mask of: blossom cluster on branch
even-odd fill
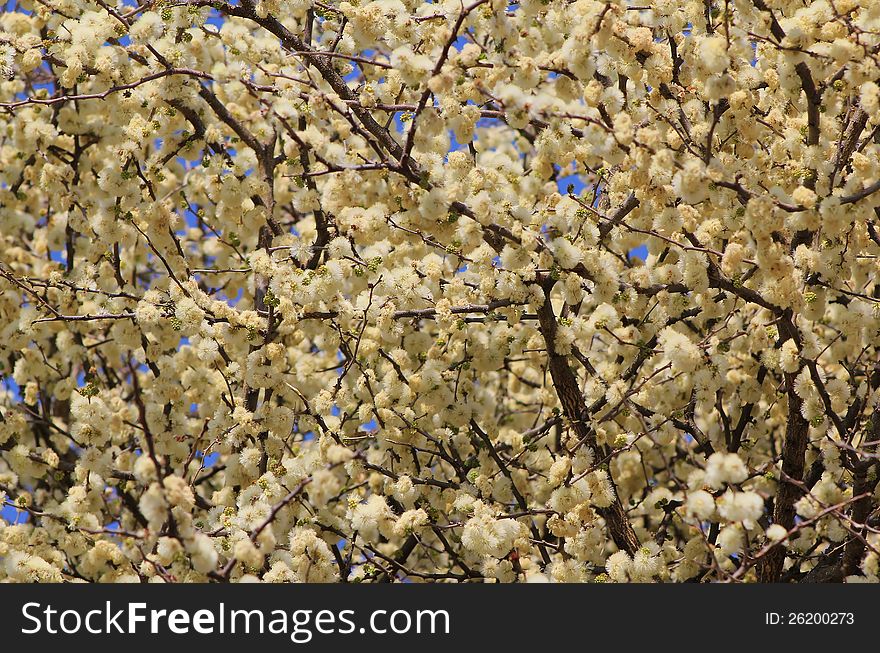
[[[0,501],[15,518],[0,524],[0,581],[106,582],[652,582],[878,581],[880,577],[880,164],[880,3],[867,0],[438,0],[11,0],[0,17]]]

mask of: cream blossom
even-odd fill
[[[9,6],[0,19],[0,502],[20,523],[0,522],[0,581],[362,582],[429,579],[447,582],[645,582],[801,580],[821,564],[849,582],[877,581],[879,539],[871,520],[878,507],[880,280],[880,143],[880,16],[875,3],[837,0],[631,3],[578,0],[449,2],[262,0],[142,4],[133,12],[82,0]]]

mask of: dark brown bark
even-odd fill
[[[545,288],[546,299],[538,311],[540,329],[546,343],[550,371],[555,390],[565,414],[579,439],[585,442],[596,451],[597,447],[595,435],[588,423],[589,413],[575,376],[571,369],[565,356],[558,354],[555,349],[557,326],[550,299],[550,286]],[[599,514],[605,519],[609,531],[618,548],[633,555],[641,546],[617,494],[616,486],[609,471],[609,478],[614,488],[615,498],[610,507],[598,509]]]
[[[865,550],[865,541],[855,536],[851,536],[845,547],[841,565],[842,577],[857,573],[862,556]],[[870,468],[877,462],[872,458],[858,462],[854,475],[853,497],[871,492],[877,483],[877,479],[869,480],[868,475]],[[867,534],[865,523],[871,511],[872,503],[870,493],[854,502],[851,515],[853,528],[858,530],[859,534],[863,537]],[[880,437],[880,406],[872,414],[866,438],[869,442],[875,443]],[[869,445],[869,452],[873,452],[877,445]]]
[[[804,473],[809,424],[801,413],[802,401],[794,391],[795,374],[785,374],[788,399],[788,420],[783,445],[782,476],[780,480],[774,508],[774,522],[788,529],[793,528],[795,521],[795,503],[802,495],[802,490],[793,481],[802,481]],[[760,582],[780,582],[786,555],[785,546],[781,544],[770,550],[759,566],[758,573]]]

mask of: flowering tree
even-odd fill
[[[302,0],[10,0],[0,21],[0,496],[12,523],[0,524],[0,578],[15,581],[652,581],[878,581],[880,389],[880,180],[880,4],[866,0],[542,1]]]

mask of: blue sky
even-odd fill
[[[11,524],[27,522],[28,515],[19,511],[12,507],[5,504],[0,511],[0,518]]]

